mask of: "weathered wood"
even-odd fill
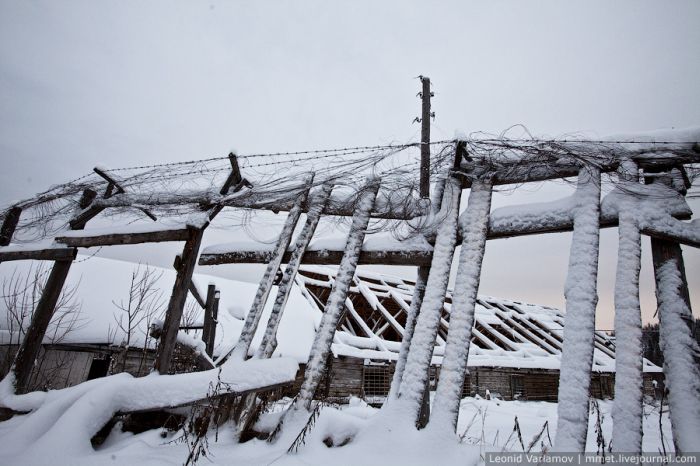
[[[183,229],[153,231],[149,232],[125,233],[118,233],[95,235],[90,235],[88,230],[85,236],[57,236],[54,241],[73,247],[89,247],[119,245],[126,245],[146,243],[151,243],[175,241],[184,241],[188,239],[190,234],[188,228],[181,228]]]
[[[83,230],[88,221],[89,221],[103,211],[105,207],[100,206],[95,204],[97,192],[91,189],[85,189],[83,192],[78,204],[79,208],[83,210],[75,215],[69,222],[70,229],[75,230]]]
[[[224,195],[228,193],[231,187],[239,184],[243,180],[238,163],[236,154],[232,153],[229,154],[229,159],[231,163],[232,167],[231,172],[220,190],[220,194]]]
[[[421,131],[421,150],[420,171],[419,190],[421,198],[426,199],[430,197],[430,129],[431,107],[431,98],[432,94],[430,88],[431,86],[429,77],[421,76],[422,86],[421,98],[422,102]]]
[[[120,194],[125,193],[124,189],[118,181],[113,177],[102,169],[98,167],[94,167],[93,170],[95,173],[107,181],[108,181],[108,185],[103,196],[104,199],[108,199],[115,194],[114,189],[116,187],[116,194]],[[153,221],[157,221],[157,217],[149,210],[141,206],[134,206],[141,211]]]
[[[189,291],[192,296],[202,309],[206,309],[206,303],[205,299],[201,296],[194,282],[194,281],[191,280],[189,286]]]
[[[240,359],[247,359],[248,352],[261,317],[276,275],[281,265],[283,256],[291,241],[294,230],[297,224],[302,211],[302,207],[306,202],[312,180],[308,180],[309,188],[296,201],[295,208],[290,211],[284,225],[276,244],[272,258],[267,266],[258,288],[238,341],[231,353],[232,357]]]
[[[672,431],[675,448],[678,454],[694,451],[697,447],[697,439],[700,432],[700,349],[693,335],[693,319],[683,258],[680,246],[676,243],[656,239],[652,239],[652,255],[655,275],[660,329],[660,343],[664,356],[664,367],[665,383],[669,392],[668,396]]]
[[[209,284],[207,290],[207,295],[204,307],[204,320],[202,336],[202,340],[206,346],[206,351],[209,356],[213,355],[214,338],[216,327],[216,318],[214,315],[214,307],[215,295],[218,293],[214,284]]]
[[[492,195],[492,185],[489,180],[473,182],[467,207],[460,219],[459,227],[466,241],[462,244],[452,298],[449,332],[447,337],[440,378],[436,391],[431,422],[435,423],[438,428],[454,431],[457,426],[459,408],[465,376],[467,372],[467,363],[482,265],[486,244],[486,239]]]
[[[311,349],[305,372],[305,377],[295,405],[297,409],[303,408],[309,410],[312,400],[326,369],[334,334],[344,314],[346,297],[355,273],[357,263],[379,187],[379,180],[371,179],[362,191],[346,242],[345,252],[341,261],[335,281],[324,309],[323,315]]]
[[[14,206],[8,210],[6,215],[0,228],[0,246],[5,246],[9,245],[13,236],[18,223],[22,212],[22,207]]]
[[[63,261],[75,259],[76,252],[75,248],[52,248],[48,249],[26,250],[3,251],[0,247],[0,262],[14,261],[19,260],[44,260]]]
[[[590,378],[593,360],[595,336],[595,310],[598,299],[597,290],[597,280],[600,230],[599,226],[601,181],[600,172],[594,167],[583,167],[580,171],[573,209],[575,226],[571,245],[565,291],[566,311],[560,373],[557,433],[555,444],[556,451],[584,452],[588,426]]]
[[[490,225],[487,236],[488,240],[509,238],[541,234],[569,232],[573,230],[574,222],[573,218],[553,220],[544,213],[540,219],[534,219],[525,227],[500,224],[496,226]],[[365,265],[398,265],[429,266],[432,259],[432,250],[414,249],[408,246],[402,250],[372,251],[362,250],[360,256],[358,264]],[[268,249],[257,251],[234,251],[225,253],[209,254],[201,254],[199,265],[213,265],[233,263],[265,263],[269,261],[272,254]],[[305,251],[303,263],[317,265],[337,264],[342,256],[342,251],[324,249],[320,250]],[[652,237],[675,240],[682,244],[699,247],[695,238],[691,236],[682,236],[655,225],[646,225],[641,228],[642,233]],[[600,228],[618,227],[619,222],[617,214],[609,213],[602,213],[600,219]],[[673,217],[679,220],[689,219],[687,212],[672,212]],[[287,264],[291,257],[291,251],[286,251],[282,261]],[[458,235],[458,244],[461,244],[461,235]]]
[[[399,392],[399,402],[408,422],[417,422],[423,402],[434,347],[442,314],[454,252],[456,246],[461,192],[460,181],[452,175],[446,183],[439,215],[442,220],[439,224],[435,246],[435,253],[431,264],[424,298],[416,321]]]
[[[190,236],[185,242],[175,282],[166,313],[165,320],[156,355],[154,369],[161,374],[165,374],[169,371],[172,354],[174,350],[181,319],[184,308],[191,279],[197,259],[204,229],[192,228],[188,231]]]
[[[618,452],[641,454],[642,450],[643,420],[643,366],[642,323],[639,292],[639,276],[641,268],[641,236],[636,218],[636,205],[631,199],[622,199],[620,207],[618,241],[618,258],[616,274],[614,299],[615,307],[615,351],[612,356],[615,360],[616,373],[615,384],[615,397],[612,411],[613,425],[613,451]],[[621,164],[618,176],[621,180],[639,184],[639,170],[634,162],[626,161]]]
[[[41,346],[45,333],[52,318],[64,284],[73,261],[56,261],[46,282],[40,299],[32,316],[31,322],[26,332],[13,364],[15,391],[20,394],[26,392],[30,376]]]
[[[551,180],[556,179],[574,177],[578,175],[581,166],[573,162],[569,165],[561,165],[557,159],[553,157],[549,164],[541,160],[535,165],[528,164],[524,159],[513,160],[506,163],[486,164],[479,164],[479,161],[463,162],[461,166],[461,171],[464,175],[463,182],[463,189],[471,186],[472,180],[487,174],[493,174],[493,185],[518,184]],[[682,156],[678,155],[672,158],[655,157],[641,153],[631,154],[627,153],[619,154],[609,154],[607,159],[596,161],[601,173],[613,172],[619,169],[620,161],[629,156],[640,168],[645,169],[663,170],[672,168],[680,164],[700,163],[700,155],[689,152]]]
[[[260,345],[255,355],[259,358],[270,358],[277,346],[277,330],[296,276],[307,248],[312,238],[320,220],[322,210],[331,194],[333,186],[329,184],[322,187],[322,196],[317,204],[310,207],[304,226],[296,240],[293,251],[286,267],[278,288],[278,292]]]

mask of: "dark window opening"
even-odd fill
[[[108,375],[111,359],[112,358],[108,355],[102,359],[94,358],[91,364],[88,375],[87,380],[92,380],[98,378],[104,377]]]

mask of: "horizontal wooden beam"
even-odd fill
[[[398,251],[362,251],[359,258],[358,264],[363,265],[430,265],[432,257],[432,251],[423,249],[408,249]],[[272,257],[272,252],[265,250],[261,251],[245,251],[216,254],[200,254],[199,265],[214,265],[236,263],[268,263]],[[302,263],[318,265],[339,264],[342,258],[344,250],[324,250],[306,251],[303,257]],[[291,251],[287,251],[283,256],[282,263],[288,263],[291,256]]]
[[[76,257],[77,249],[65,247],[67,248],[49,248],[30,250],[32,249],[22,250],[16,250],[4,251],[0,247],[0,262],[22,260],[39,260],[62,261],[71,261]]]
[[[421,249],[412,249],[408,246],[405,250],[385,251],[362,251],[360,257],[359,264],[366,265],[389,265],[422,266],[431,264],[432,252]],[[527,226],[519,226],[503,225],[489,229],[487,239],[491,240],[541,234],[569,232],[573,230],[573,219],[559,219],[551,220],[544,218],[538,222],[532,222]],[[243,251],[212,254],[202,254],[199,261],[199,265],[214,265],[236,263],[266,263],[270,260],[271,252],[267,250],[258,251]],[[316,250],[306,252],[303,257],[302,264],[324,265],[339,264],[343,250]],[[686,238],[680,238],[660,229],[646,226],[641,231],[648,236],[674,240],[686,245],[697,246],[693,241]],[[601,216],[600,223],[600,228],[617,227],[619,222],[616,214],[609,213]],[[687,214],[678,214],[675,218],[679,220],[686,220],[691,217]],[[289,250],[284,256],[282,263],[287,263],[291,254]],[[461,237],[457,240],[461,243]]]
[[[533,163],[527,163],[527,160],[522,159],[500,163],[481,163],[477,160],[462,163],[460,169],[463,175],[463,188],[470,188],[472,179],[481,177],[488,173],[496,173],[493,179],[493,185],[517,184],[552,180],[577,176],[581,166],[572,164],[562,164],[554,158],[550,161],[544,160]],[[700,163],[700,154],[690,148],[684,155],[676,155],[666,158],[645,153],[637,154],[631,154],[631,158],[638,164],[639,168],[649,170],[664,170],[685,164]],[[617,156],[609,156],[601,161],[595,160],[599,165],[600,171],[604,173],[617,171],[621,158]]]
[[[150,243],[174,241],[185,241],[188,237],[188,229],[163,230],[145,232],[104,234],[88,236],[62,236],[56,237],[55,241],[73,247],[89,247],[119,245],[125,245],[145,243]]]

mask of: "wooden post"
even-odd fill
[[[584,452],[588,427],[590,384],[594,350],[595,324],[595,312],[598,299],[597,292],[597,279],[599,248],[600,186],[600,172],[597,168],[584,166],[580,171],[573,209],[574,225],[565,290],[566,311],[558,393],[558,425],[555,446],[556,451]]]
[[[199,251],[204,230],[200,228],[190,228],[190,237],[185,243],[180,259],[175,282],[167,310],[153,369],[162,374],[168,373],[172,354],[175,348],[177,335],[188,292],[189,286]]]
[[[52,317],[71,266],[73,261],[56,261],[44,287],[41,297],[33,314],[31,322],[26,332],[14,361],[13,366],[15,389],[18,394],[25,393],[28,388],[28,383],[45,334]]]
[[[681,247],[679,243],[651,237],[652,257],[655,277],[659,322],[659,343],[664,356],[664,365],[665,384],[668,391],[671,424],[675,449],[677,454],[681,454],[693,451],[697,448],[697,439],[700,434],[700,349],[693,335],[693,318],[687,281]],[[648,182],[659,182],[672,186],[671,177],[649,178]]]
[[[445,218],[440,223],[434,248],[434,252],[424,298],[416,322],[399,391],[399,401],[402,410],[413,422],[417,422],[424,397],[435,342],[442,313],[453,258],[457,240],[458,219],[461,193],[461,181],[451,175],[446,182],[441,208],[440,218]]]
[[[207,293],[204,310],[204,318],[202,335],[202,339],[206,346],[206,353],[210,356],[212,356],[214,343],[214,336],[216,328],[216,318],[214,315],[214,304],[215,296],[217,293],[215,284],[208,284]]]
[[[615,377],[614,402],[612,410],[613,426],[613,451],[640,454],[642,450],[643,418],[643,368],[642,323],[639,293],[639,277],[641,266],[641,234],[637,220],[636,204],[633,199],[624,198],[620,201],[618,234],[619,238],[614,300],[615,304],[615,335],[616,339],[615,358],[616,373]],[[639,171],[637,166],[630,158],[622,161],[618,174],[620,187],[624,192],[624,183],[639,184]]]
[[[333,186],[329,184],[323,186],[321,196],[310,208],[303,228],[296,240],[293,253],[286,267],[281,281],[278,288],[278,293],[268,321],[265,333],[256,354],[257,358],[270,358],[277,346],[277,330],[297,273],[304,254],[311,240],[321,218],[321,214],[327,203],[332,191]]]
[[[232,357],[242,360],[246,359],[251,344],[270,292],[277,272],[282,262],[283,257],[291,241],[293,233],[308,197],[312,179],[309,179],[306,188],[297,199],[295,205],[289,213],[284,226],[276,244],[273,256],[268,264],[257,290],[256,295],[249,311],[238,341],[231,353]]]
[[[359,256],[366,233],[372,211],[379,187],[379,180],[371,179],[367,184],[360,195],[346,243],[345,251],[338,270],[335,281],[324,309],[323,315],[311,349],[309,359],[305,369],[304,380],[295,405],[296,410],[302,408],[309,410],[315,393],[322,377],[326,370],[332,342],[337,327],[345,312],[345,302],[349,288],[353,280]]]
[[[461,249],[458,268],[452,298],[452,306],[444,356],[434,402],[432,420],[438,427],[454,431],[457,426],[459,408],[466,372],[478,289],[480,281],[481,268],[485,251],[487,233],[492,194],[492,183],[488,181],[475,180],[472,185],[467,208],[461,217],[459,224],[464,240]]]
[[[421,130],[421,154],[420,177],[420,196],[425,199],[429,198],[430,194],[430,119],[432,115],[431,110],[431,98],[432,94],[430,88],[430,78],[421,75],[422,87],[421,97],[422,103]]]
[[[700,433],[700,349],[692,333],[693,319],[682,252],[680,246],[673,242],[652,238],[651,243],[656,285],[660,331],[660,346],[664,356],[664,366],[665,384],[668,390],[670,417],[674,443],[677,454],[694,451],[697,447],[697,440]]]
[[[22,207],[15,206],[9,209],[3,221],[2,227],[0,229],[0,246],[5,246],[9,245],[13,236],[18,223],[22,212]]]

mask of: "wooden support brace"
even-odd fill
[[[289,213],[275,247],[272,258],[265,271],[258,288],[254,300],[248,313],[238,342],[231,352],[233,358],[237,358],[242,360],[246,358],[254,335],[256,331],[275,278],[277,272],[280,267],[284,253],[287,249],[291,241],[293,233],[302,212],[302,207],[306,202],[312,181],[312,178],[307,181],[307,187],[303,195],[298,197],[294,208]]]
[[[379,180],[371,179],[363,190],[358,201],[356,211],[349,231],[344,254],[323,313],[320,325],[313,343],[306,369],[303,383],[295,405],[296,410],[302,408],[308,410],[322,377],[326,370],[332,342],[336,329],[344,314],[346,297],[354,276],[357,263],[379,187]]]
[[[432,422],[448,431],[456,429],[460,402],[466,373],[478,289],[480,281],[481,268],[485,251],[493,184],[487,180],[474,182],[472,185],[467,208],[460,220],[459,226],[465,241],[462,245],[452,299],[449,328],[440,376],[433,406]]]
[[[199,291],[194,283],[194,281],[190,280],[189,287],[189,291],[192,296],[202,309],[206,309],[206,302],[204,298],[200,295]]]
[[[296,276],[306,250],[320,221],[321,213],[329,199],[333,188],[333,185],[323,185],[322,190],[322,195],[314,205],[310,206],[305,224],[295,242],[294,249],[288,262],[278,288],[278,292],[266,328],[264,336],[256,354],[260,358],[270,358],[277,346],[277,330]]]
[[[177,335],[191,280],[199,251],[204,230],[197,228],[191,228],[189,238],[185,243],[180,259],[175,282],[168,306],[162,332],[155,359],[154,369],[161,374],[167,374],[170,368],[171,357],[175,348]]]
[[[72,264],[72,261],[56,261],[44,286],[41,297],[33,314],[32,319],[23,339],[11,369],[14,374],[15,391],[19,394],[25,393],[28,388],[28,383],[46,331],[53,316],[56,305],[60,297],[62,289]]]

